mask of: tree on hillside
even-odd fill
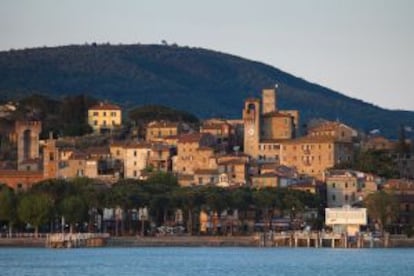
[[[37,239],[38,235],[39,227],[47,222],[51,218],[51,214],[53,206],[53,202],[49,195],[43,194],[25,194],[19,203],[17,210],[17,214],[21,221],[28,223],[35,228],[35,236]]]
[[[133,109],[129,111],[128,116],[131,120],[135,122],[136,125],[141,125],[146,124],[152,121],[158,121],[163,120],[173,122],[183,122],[193,124],[199,122],[198,118],[194,115],[185,111],[177,110],[169,107],[158,105],[148,105],[146,106],[138,107]]]
[[[379,227],[380,231],[384,231],[386,225],[391,223],[397,218],[399,210],[399,205],[397,199],[393,194],[386,192],[382,190],[377,192],[376,192],[369,195],[365,198],[364,203],[367,209],[369,217],[373,220],[372,221],[377,223]]]

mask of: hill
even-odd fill
[[[397,137],[399,124],[412,125],[414,121],[414,112],[386,110],[365,102],[345,96],[322,86],[308,82],[270,66],[231,55],[204,49],[163,45],[99,45],[93,44],[43,48],[38,48],[0,52],[0,94],[2,99],[12,99],[27,96],[34,93],[60,98],[66,96],[84,94],[99,99],[109,100],[119,104],[125,108],[146,104],[165,105],[182,110],[186,110],[202,118],[217,116],[231,118],[241,117],[241,112],[245,98],[260,95],[261,88],[272,87],[275,83],[279,83],[278,104],[281,109],[300,109],[302,123],[312,118],[338,119],[357,128],[367,131],[374,129],[381,129],[382,133],[390,137]]]

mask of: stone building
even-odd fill
[[[292,139],[296,136],[297,130],[297,126],[299,123],[299,112],[294,110],[287,111],[279,110],[277,108],[276,92],[275,89],[264,89],[262,93],[262,100],[254,98],[247,99],[243,110],[244,132],[244,152],[255,159],[260,159],[279,160],[280,156],[280,146],[284,141]]]
[[[380,179],[374,175],[351,170],[330,170],[326,172],[325,177],[327,193],[327,203],[328,207],[341,207],[347,205],[351,206],[361,201],[370,194],[378,190],[378,184],[380,183]]]
[[[148,124],[146,128],[146,141],[149,142],[159,142],[163,141],[164,138],[171,136],[176,136],[182,133],[182,128],[181,124],[176,122],[158,121],[153,121]]]
[[[184,185],[195,184],[194,179],[194,175],[197,170],[208,170],[217,169],[217,162],[215,156],[215,138],[211,134],[193,133],[191,134],[186,134],[179,137],[177,145],[177,154],[174,158],[173,165],[173,170],[178,176],[180,184]],[[180,179],[185,181],[180,182]],[[190,180],[192,176],[193,180]]]
[[[291,167],[295,167],[299,174],[306,174],[317,178],[322,180],[325,170],[333,167],[338,164],[351,161],[353,156],[353,147],[352,143],[342,142],[337,141],[333,138],[329,137],[315,137],[307,136],[296,139],[285,141],[281,147],[281,153],[280,164]]]
[[[354,129],[340,122],[325,121],[309,128],[307,135],[313,137],[333,137],[336,141],[347,142],[351,143],[357,136],[357,131]]]

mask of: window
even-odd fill
[[[115,121],[113,119],[112,121],[112,125],[114,126],[115,125]]]
[[[114,117],[116,117],[116,112],[111,112],[111,116]]]
[[[93,112],[93,116],[95,116],[95,117],[99,115],[99,113],[97,112]]]
[[[137,171],[135,169],[133,172],[133,176],[136,177],[137,177]]]
[[[332,201],[336,201],[336,197],[334,193],[332,196]]]
[[[106,116],[106,112],[103,112],[103,116]]]
[[[348,184],[349,183],[345,182],[345,188],[348,188]]]
[[[202,177],[199,177],[198,180],[198,184],[201,185],[203,184],[203,180]]]
[[[49,159],[50,161],[54,161],[54,154],[55,153],[51,152],[49,154]]]
[[[103,121],[103,126],[106,126],[106,120]]]
[[[96,121],[95,119],[93,123],[96,127],[98,124],[97,119]]]
[[[137,155],[137,152],[138,151],[134,150],[133,153],[133,154],[136,158]]]
[[[336,186],[336,184],[334,183],[332,183],[332,188],[335,188]]]
[[[345,195],[345,201],[348,201],[349,198],[348,195]]]

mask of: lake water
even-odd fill
[[[243,276],[262,275],[348,275],[395,275],[399,276],[414,275],[414,249],[327,249],[289,248],[211,248],[207,247],[191,248],[111,248],[67,249],[15,248],[0,248],[0,275],[42,275],[78,275],[190,275],[200,276],[207,275]]]

